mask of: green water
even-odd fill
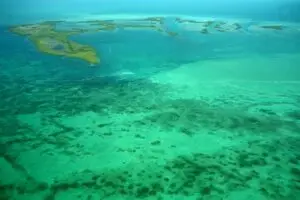
[[[296,200],[300,198],[300,32],[266,32],[218,33],[206,35],[186,31],[179,37],[168,37],[157,32],[137,31],[122,31],[82,35],[71,38],[79,42],[93,46],[101,56],[101,64],[92,68],[82,61],[39,53],[32,44],[24,38],[7,32],[7,27],[1,27],[0,66],[0,199],[33,200],[116,200],[120,199],[223,200]]]

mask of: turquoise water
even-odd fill
[[[87,33],[70,37],[74,41],[94,47],[101,58],[101,63],[93,67],[83,61],[39,52],[27,38],[7,32],[8,26],[1,27],[0,70],[0,199],[33,200],[103,200],[133,199],[210,200],[296,200],[300,198],[300,42],[300,30],[297,24],[281,31],[246,29],[240,32],[213,32],[207,35],[192,31],[184,31],[170,22],[169,29],[180,31],[179,37],[168,36],[155,31],[135,30],[121,30],[110,32]]]

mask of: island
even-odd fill
[[[88,45],[81,44],[70,39],[71,36],[85,33],[122,31],[154,31],[167,36],[176,37],[181,37],[181,33],[186,32],[196,32],[205,35],[223,33],[240,33],[262,31],[266,30],[266,32],[273,31],[278,31],[291,30],[291,28],[285,29],[287,27],[280,24],[272,24],[250,23],[237,20],[210,19],[192,18],[190,19],[186,18],[176,17],[174,23],[182,31],[170,30],[165,23],[166,17],[145,17],[110,19],[98,19],[79,21],[49,21],[33,24],[29,24],[13,26],[9,28],[10,31],[16,34],[24,36],[34,43],[38,50],[42,52],[54,55],[80,59],[85,61],[94,66],[100,63],[100,59],[99,56],[94,48]]]
[[[176,36],[177,34],[169,31],[165,31],[162,26],[162,22],[164,18],[160,17],[151,17],[147,18],[135,19],[105,20],[94,20],[84,21],[85,24],[88,24],[94,28],[76,28],[76,24],[84,23],[80,21],[74,22],[74,27],[72,27],[68,30],[59,30],[56,28],[58,24],[60,25],[66,23],[65,21],[49,21],[40,23],[32,24],[19,25],[15,26],[9,28],[9,31],[19,35],[28,37],[29,40],[32,41],[40,52],[47,53],[53,55],[63,56],[73,58],[77,58],[83,60],[87,62],[93,66],[100,63],[100,59],[96,51],[93,47],[86,45],[80,44],[69,39],[70,36],[84,33],[89,32],[110,31],[114,31],[118,29],[129,30],[149,30],[161,32],[165,33],[171,36]]]
[[[78,29],[67,31],[59,31],[55,29],[56,22],[43,22],[43,23],[23,25],[16,26],[10,27],[10,31],[16,34],[28,37],[30,41],[34,43],[39,51],[50,54],[55,55],[81,59],[93,65],[98,64],[100,61],[99,57],[98,57],[95,49],[87,45],[80,44],[69,39],[69,36],[79,34],[84,32],[84,30]]]

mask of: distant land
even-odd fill
[[[53,55],[80,59],[85,61],[92,65],[99,65],[101,60],[99,53],[91,46],[83,44],[70,40],[69,36],[92,32],[109,31],[116,31],[120,29],[125,30],[148,30],[158,32],[167,36],[176,37],[180,36],[180,32],[176,32],[166,27],[165,22],[166,17],[156,16],[148,17],[117,18],[107,19],[89,19],[66,21],[48,21],[29,24],[22,24],[9,27],[10,32],[27,37],[32,41],[40,52],[47,53]],[[250,31],[255,32],[261,31],[268,32],[289,31],[300,32],[299,26],[292,25],[294,26],[278,23],[252,23],[237,20],[215,19],[191,18],[173,17],[171,22],[176,24],[182,31],[191,31],[206,35],[207,34],[233,32],[237,32],[241,33]],[[61,30],[56,27],[60,26],[63,27],[67,24],[66,29]]]

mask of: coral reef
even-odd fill
[[[235,32],[241,29],[242,29],[242,25],[239,23],[235,22],[231,22],[214,20],[194,20],[186,19],[176,18],[176,22],[180,24],[183,29],[193,31],[197,31],[201,33],[206,34],[211,33],[216,31],[219,32]]]
[[[218,31],[221,32],[234,32],[239,30],[243,27],[238,23],[234,23],[226,22],[219,21],[221,22],[216,22],[216,23],[213,28]]]
[[[2,101],[1,110],[15,120],[15,128],[5,137],[1,135],[1,148],[0,155],[4,163],[24,178],[15,182],[1,182],[1,194],[5,199],[26,198],[33,199],[35,195],[42,199],[54,200],[65,199],[67,195],[73,199],[115,199],[119,198],[142,199],[149,199],[153,197],[157,199],[195,197],[194,199],[223,199],[236,192],[250,190],[254,199],[296,199],[299,194],[299,142],[299,137],[290,133],[299,132],[300,128],[298,123],[269,114],[263,115],[253,115],[246,110],[232,109],[216,100],[215,104],[203,99],[173,99],[167,95],[173,86],[152,83],[146,80],[125,81],[117,80],[111,83],[101,80],[84,80],[80,84],[72,82],[58,86],[42,85],[36,90],[33,82],[29,81],[20,88],[12,88],[17,91],[23,90],[32,95],[25,105],[23,95],[14,97],[14,105],[9,101]],[[229,141],[237,144],[220,146],[212,152],[204,152],[197,150],[203,143],[202,138],[207,138],[215,137],[222,141]],[[35,173],[28,166],[28,157],[35,155],[37,160],[52,162],[52,167],[58,171],[48,169],[46,174],[38,175],[47,164],[39,163]],[[41,119],[34,127],[28,120],[34,116]],[[0,94],[7,99],[10,90],[5,90]],[[44,114],[40,116],[31,112],[37,110]],[[8,121],[1,121],[1,127],[6,127]],[[254,102],[247,102],[249,106],[259,106]],[[287,117],[297,118],[297,114],[288,114]],[[55,96],[54,100],[49,101],[48,96]],[[112,105],[107,111],[107,101]],[[46,112],[50,107],[56,112]],[[105,93],[105,97],[93,94]],[[193,140],[198,142],[192,149]],[[117,167],[108,166],[109,161]],[[58,169],[62,164],[64,173]],[[186,147],[194,151],[185,152]],[[128,117],[122,117],[126,113]],[[203,141],[208,145],[209,141]]]

